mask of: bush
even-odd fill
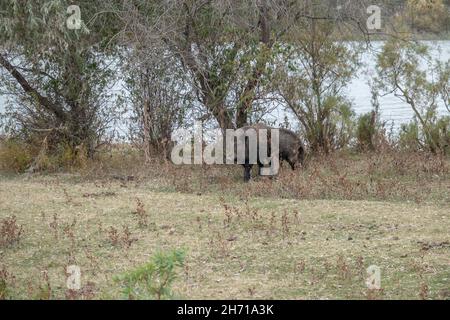
[[[373,151],[378,150],[384,146],[389,145],[388,139],[386,135],[385,127],[385,123],[381,122],[378,115],[378,111],[373,111],[359,116],[357,120],[355,136],[356,136],[357,144],[358,149],[362,151]]]
[[[60,143],[50,149],[47,139],[40,141],[27,141],[15,138],[11,138],[0,141],[0,170],[11,171],[17,173],[22,173],[27,170],[34,171],[56,171],[62,168],[67,169],[83,169],[87,167],[88,161],[87,150],[83,145],[73,148],[65,143]]]
[[[152,257],[151,261],[130,272],[116,278],[116,281],[122,283],[124,296],[129,299],[155,299],[159,300],[173,297],[171,286],[176,278],[176,269],[184,265],[185,252],[181,250],[175,250],[170,252],[159,252]]]
[[[420,142],[419,125],[414,121],[407,124],[402,124],[401,127],[399,137],[399,144],[400,148],[410,151],[420,151],[423,147]]]
[[[450,117],[446,116],[438,119],[436,121],[430,128],[430,135],[432,139],[436,145],[438,150],[445,154],[450,154]]]
[[[355,124],[355,112],[353,111],[351,103],[341,96],[329,96],[324,98],[322,106],[318,112],[318,117],[314,111],[309,114],[305,114],[304,121],[301,127],[301,132],[310,148],[313,153],[318,154],[323,153],[327,154],[337,150],[343,149],[347,147],[354,136]]]
[[[30,146],[20,141],[13,139],[6,139],[0,142],[0,170],[11,171],[18,173],[24,172],[31,164],[33,159],[32,150],[31,152]]]
[[[340,97],[330,97],[325,100],[326,109],[330,109],[330,116],[323,127],[325,132],[324,136],[328,146],[325,150],[332,151],[343,149],[347,147],[354,136],[355,118],[355,113],[351,104],[351,103],[344,98]]]
[[[374,137],[376,133],[375,117],[375,113],[367,113],[360,116],[357,121],[357,128],[356,135],[358,146],[361,150],[375,150],[374,141]]]
[[[423,150],[427,151],[431,149],[443,154],[450,154],[450,116],[445,116],[440,118],[436,118],[427,125],[428,135],[425,136],[420,129],[419,124],[415,120],[408,124],[402,125],[399,137],[399,144],[401,148],[413,151]]]
[[[439,33],[440,32],[445,31],[445,26],[448,22],[449,16],[448,8],[447,7],[442,0],[408,0],[406,6],[406,16],[410,23],[412,28],[418,31],[425,32]]]

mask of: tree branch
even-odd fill
[[[0,65],[2,66],[12,75],[27,94],[37,99],[38,103],[54,114],[58,119],[62,121],[66,119],[66,115],[63,109],[59,107],[53,103],[46,97],[41,95],[36,89],[32,87],[22,74],[5,58],[0,54]]]

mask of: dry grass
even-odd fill
[[[239,197],[245,194],[252,197],[310,200],[323,199],[337,200],[402,201],[411,201],[419,203],[450,203],[450,162],[448,158],[428,154],[391,152],[355,154],[345,152],[325,157],[316,157],[309,159],[306,169],[292,172],[285,163],[278,178],[272,179],[265,177],[255,178],[252,184],[243,184],[243,170],[241,166],[174,166],[169,163],[156,160],[150,163],[144,164],[139,154],[127,148],[120,148],[107,153],[82,173],[82,178],[92,181],[108,181],[112,179],[123,182],[132,181],[138,185],[145,185],[153,191],[161,192],[179,192],[191,194],[212,194],[223,193]],[[255,167],[253,175],[257,175]]]
[[[334,163],[316,162],[298,176],[285,171],[278,180],[262,179],[247,186],[241,182],[240,170],[210,168],[187,170],[161,166],[122,171],[116,168],[91,169],[83,175],[17,176],[0,178],[0,220],[14,215],[23,229],[20,240],[11,246],[0,248],[0,267],[8,284],[9,295],[16,298],[122,298],[113,277],[145,262],[158,250],[185,248],[187,252],[186,263],[174,286],[174,291],[182,298],[236,298],[337,299],[449,298],[450,260],[450,225],[448,165],[437,160],[415,164],[407,159],[403,163],[383,162],[383,168],[377,166],[377,160],[346,158],[333,159]],[[75,296],[65,288],[65,266],[74,263],[81,267],[83,289]],[[377,265],[382,269],[382,290],[376,291],[366,289],[366,267]],[[347,176],[341,174],[342,162],[355,164],[345,169]],[[371,187],[357,184],[363,181],[372,183]]]

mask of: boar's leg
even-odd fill
[[[244,167],[244,180],[245,182],[249,182],[251,179],[251,173],[252,165],[250,164],[245,164]]]
[[[293,171],[294,170],[295,172],[296,168],[296,162],[294,161],[288,160],[288,162],[290,165]]]
[[[262,163],[258,163],[258,175],[261,176],[261,174],[262,176],[261,171],[264,166]]]

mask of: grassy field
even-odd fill
[[[415,165],[400,160],[378,167],[376,158],[343,165],[339,159],[325,165],[317,160],[299,175],[285,171],[277,180],[259,179],[247,185],[241,182],[240,170],[165,171],[161,169],[132,176],[100,175],[94,170],[85,174],[21,175],[0,176],[0,220],[5,221],[13,215],[23,229],[17,240],[0,247],[0,280],[8,297],[54,299],[67,298],[65,266],[76,263],[81,268],[83,289],[75,298],[125,298],[115,277],[147,262],[155,252],[184,248],[187,258],[173,286],[175,297],[190,299],[216,298],[221,299],[273,299],[450,299],[450,182],[447,164],[434,165],[431,161]],[[381,290],[369,290],[366,285],[367,269],[371,264],[381,268]],[[406,168],[410,174],[399,174]]]

